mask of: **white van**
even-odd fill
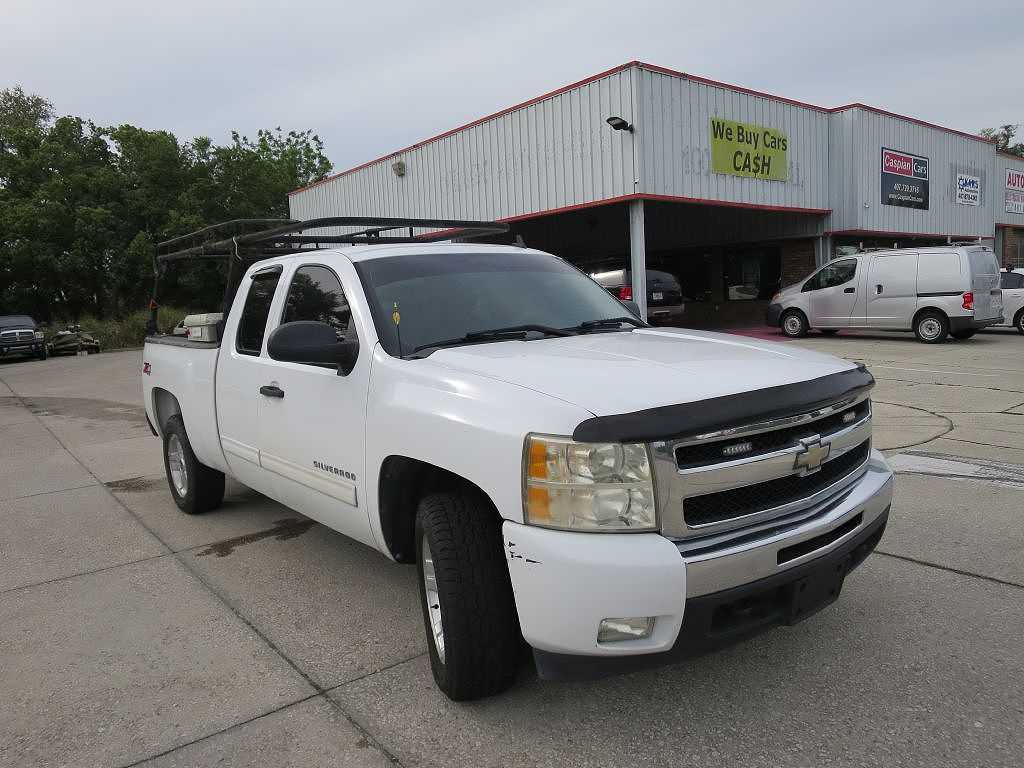
[[[1024,269],[1017,268],[1011,271],[1004,271],[1000,273],[1001,285],[1003,297],[1005,325],[1011,325],[1016,328],[1019,333],[1024,334]]]
[[[802,281],[783,289],[773,297],[767,313],[767,324],[780,327],[786,336],[801,337],[812,327],[831,335],[841,329],[866,329],[914,332],[920,342],[939,343],[949,334],[958,339],[969,339],[978,329],[1004,323],[999,268],[993,249],[982,246],[947,246],[933,248],[886,250],[841,257],[830,262]]]

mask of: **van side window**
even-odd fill
[[[820,273],[820,287],[825,288],[838,286],[847,283],[855,277],[857,261],[851,260],[828,265]]]
[[[1001,289],[1015,289],[1024,288],[1024,274],[1008,272],[1001,273]]]
[[[312,265],[300,267],[296,272],[289,287],[282,319],[282,323],[297,321],[319,321],[332,326],[340,338],[349,334],[351,323],[351,311],[339,280],[333,271],[323,266]]]
[[[239,322],[236,338],[236,349],[239,353],[249,355],[259,355],[261,351],[271,303],[280,277],[280,270],[253,274],[251,282]]]

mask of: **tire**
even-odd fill
[[[936,311],[926,311],[916,317],[914,323],[914,333],[918,340],[924,343],[940,343],[944,341],[949,332],[949,320],[943,313]]]
[[[1019,333],[1024,334],[1024,308],[1016,314],[1014,321],[1014,325]]]
[[[834,336],[838,333],[838,329],[820,329],[821,333],[826,336]]]
[[[186,514],[200,514],[217,508],[223,500],[225,485],[224,474],[200,463],[193,452],[180,415],[176,415],[169,418],[163,430],[163,452],[165,469],[170,490],[176,504]],[[172,462],[177,466],[183,467],[184,472],[172,473]]]
[[[523,645],[504,550],[499,517],[481,492],[468,489],[426,496],[419,504],[415,525],[418,583],[432,671],[437,686],[453,701],[471,700],[499,693],[513,684],[518,669]],[[435,633],[435,622],[440,625],[440,638]]]
[[[806,317],[800,310],[788,310],[782,314],[780,321],[780,327],[784,335],[791,338],[799,338],[805,336],[809,328],[808,322]]]
[[[976,329],[966,329],[968,330],[954,331],[949,334],[955,339],[958,340],[966,340],[972,338],[976,333]]]

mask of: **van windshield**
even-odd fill
[[[484,331],[529,325],[557,329],[572,329],[583,323],[626,317],[630,312],[593,280],[560,259],[544,254],[525,252],[521,254],[495,253],[445,253],[384,257],[359,262],[355,265],[369,300],[380,343],[391,356],[403,356],[425,346]]]

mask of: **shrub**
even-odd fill
[[[119,318],[98,319],[91,316],[83,316],[75,321],[82,327],[83,331],[92,335],[99,341],[102,350],[108,350],[142,346],[146,333],[146,327],[150,314],[148,310],[139,310]],[[191,312],[187,309],[175,307],[160,307],[158,311],[157,325],[160,333],[170,333],[174,326]],[[45,329],[49,339],[59,330],[63,329],[67,323],[56,322]]]

